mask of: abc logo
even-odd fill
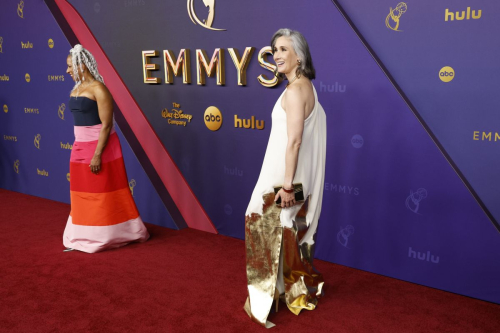
[[[30,76],[27,72],[25,75],[25,78],[26,82],[30,82]]]
[[[364,140],[362,136],[357,134],[352,137],[351,142],[352,146],[356,148],[361,148],[363,146],[364,142]]]
[[[51,50],[54,46],[54,42],[51,38],[50,40],[49,38],[48,43],[49,48],[51,48]]]
[[[220,111],[217,107],[213,106],[209,106],[206,110],[204,114],[204,119],[206,127],[212,131],[216,131],[219,130],[222,124],[222,115]]]
[[[439,73],[439,78],[444,82],[449,82],[454,79],[455,75],[455,73],[454,69],[448,66],[446,66],[442,68]]]

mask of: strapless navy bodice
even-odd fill
[[[69,107],[74,117],[75,126],[90,126],[97,125],[102,123],[99,117],[98,110],[97,102],[93,100],[86,97],[75,97],[71,96],[69,103]]]

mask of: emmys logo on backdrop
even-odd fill
[[[225,49],[221,48],[216,48],[210,60],[204,49],[196,49],[196,53],[197,85],[205,85],[206,77],[216,77],[216,85],[225,85],[225,59],[224,55]],[[190,49],[181,49],[176,60],[174,53],[170,50],[163,50],[163,62],[165,77],[165,84],[174,84],[173,77],[182,75],[183,79],[183,84],[191,84],[191,72]],[[236,48],[228,48],[228,52],[232,59],[237,71],[237,82],[239,86],[246,86],[247,82],[246,72],[255,49],[254,47],[246,47],[242,57]],[[270,46],[266,46],[259,51],[257,59],[261,67],[273,73],[272,78],[268,79],[263,73],[256,78],[262,86],[270,88],[275,86],[281,82],[274,74],[277,66],[267,61],[267,56],[272,56],[272,51]],[[142,51],[142,58],[143,82],[147,84],[157,84],[161,83],[161,78],[153,77],[151,71],[160,70],[160,65],[151,63],[151,58],[160,56],[160,52],[156,50]]]
[[[415,192],[411,191],[410,189],[410,194],[407,198],[405,202],[406,207],[411,211],[417,214],[421,215],[422,214],[418,213],[420,206],[420,202],[427,197],[427,193],[426,189],[422,188],[420,188]]]
[[[482,14],[482,10],[478,10],[476,13],[476,10],[472,10],[472,13],[470,7],[467,7],[466,11],[464,11],[450,12],[448,8],[445,11],[445,21],[454,21],[455,19],[459,21],[464,20],[476,19],[480,19]]]
[[[135,179],[131,179],[129,182],[129,188],[133,197],[134,194],[134,187],[136,186],[136,182]]]
[[[0,36],[0,53],[3,53],[3,37]]]
[[[70,173],[67,173],[66,176],[67,181],[70,182]]]
[[[0,81],[9,81],[10,79],[10,77],[4,74],[5,75],[0,76]]]
[[[51,50],[54,46],[54,42],[53,39],[49,39],[48,42],[48,46]]]
[[[445,82],[449,82],[453,80],[455,76],[455,72],[453,68],[448,66],[446,66],[442,68],[441,69],[439,72],[439,77],[441,81]]]
[[[324,191],[329,191],[346,194],[358,196],[360,193],[360,189],[357,187],[344,185],[340,185],[331,183],[325,183],[324,186]]]
[[[38,149],[40,149],[40,145],[41,135],[39,134],[37,134],[34,139],[34,146]]]
[[[31,80],[29,73],[27,73],[26,72],[25,77],[26,82],[28,82],[28,84]]]
[[[5,103],[3,106],[3,109],[4,113],[8,113],[8,107]]]
[[[21,45],[22,49],[32,49],[33,47],[33,43],[32,43],[28,41],[25,43],[24,44],[21,40]]]
[[[18,140],[17,141],[17,136],[13,136],[5,135],[3,137],[5,141],[12,141],[17,142]]]
[[[37,175],[48,177],[49,175],[49,174],[45,169],[41,170],[40,171],[37,167]]]
[[[48,81],[64,81],[64,75],[48,75]]]
[[[193,116],[189,114],[184,114],[182,110],[177,109],[173,109],[175,108],[179,108],[182,106],[176,102],[172,103],[174,108],[172,108],[170,113],[167,108],[163,109],[161,113],[162,117],[166,119],[168,119],[168,124],[172,125],[183,126],[185,127],[191,120]]]
[[[216,131],[219,130],[222,125],[222,119],[223,121],[222,115],[220,111],[217,107],[213,106],[209,106],[206,110],[204,114],[204,121],[207,128],[212,131]]]
[[[24,13],[23,14],[24,6],[24,2],[25,1],[21,0],[18,5],[17,9],[17,13],[20,18],[25,18],[23,17]]]
[[[473,140],[476,141],[490,141],[491,143],[492,139],[494,142],[500,141],[500,133],[496,132],[473,131]],[[481,132],[481,136],[480,134]]]
[[[425,261],[437,264],[439,263],[439,256],[435,256],[430,253],[430,251],[425,252],[421,252],[413,250],[412,247],[409,247],[408,256],[410,258],[417,259],[423,261]]]
[[[354,233],[354,228],[352,225],[348,225],[344,228],[341,227],[339,232],[337,234],[337,240],[342,246],[346,248],[351,248],[348,246],[349,240],[349,239]]]
[[[386,27],[394,31],[401,31],[403,30],[398,30],[401,16],[407,11],[407,7],[406,3],[402,2],[398,3],[397,6],[393,10],[391,6],[388,14],[385,21]]]
[[[198,24],[207,29],[215,31],[224,31],[227,29],[221,29],[213,28],[212,26],[215,14],[215,0],[202,0],[205,6],[208,7],[208,16],[206,20],[201,21],[198,17],[194,9],[194,4],[195,0],[187,0],[187,8],[189,16],[191,20],[195,25]]]
[[[254,129],[263,130],[265,126],[265,124],[264,120],[256,120],[255,116],[251,116],[251,118],[249,119],[242,119],[238,118],[238,115],[234,115],[234,127],[237,128]]]
[[[63,103],[59,106],[58,111],[58,117],[63,120],[64,120],[64,112],[66,108],[66,107],[65,103]]]
[[[14,162],[13,167],[15,172],[18,174],[19,174],[19,170],[20,162],[21,161],[17,160],[15,161]]]
[[[35,114],[39,114],[39,109],[37,108],[24,108],[24,113]]]

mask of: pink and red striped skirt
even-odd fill
[[[122,154],[121,146],[116,131],[112,130],[106,146],[101,156],[101,171],[97,174],[92,173],[89,166],[97,145],[102,124],[93,126],[75,126],[75,140],[71,154],[70,163],[70,184],[71,210],[63,236],[64,246],[85,252],[92,253],[123,246],[131,242],[144,242],[150,237],[142,221],[130,191]]]

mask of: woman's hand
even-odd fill
[[[290,193],[285,192],[283,189],[280,189],[277,193],[275,197],[275,202],[277,201],[280,196],[281,198],[281,206],[282,208],[291,207],[296,203],[295,199],[295,195],[294,192]]]
[[[101,169],[101,159],[100,155],[94,155],[89,166],[92,173],[97,174],[98,174]]]

